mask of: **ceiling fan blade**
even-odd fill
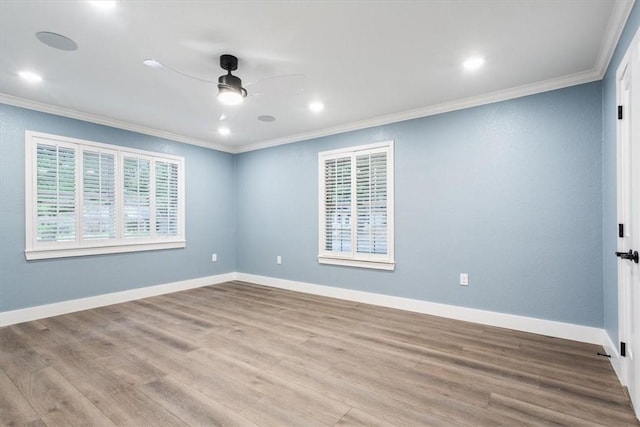
[[[154,59],[147,59],[143,61],[145,65],[149,66],[149,67],[168,71],[184,77],[206,83],[217,84],[217,81],[205,79],[189,74],[180,71],[168,66],[165,64],[158,61]]]
[[[265,94],[276,94],[302,92],[305,88],[306,76],[302,74],[289,74],[287,75],[277,75],[257,80],[246,85],[245,86],[250,96],[259,96]]]

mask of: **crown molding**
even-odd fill
[[[237,154],[321,137],[383,125],[464,109],[517,98],[586,83],[602,79],[601,70],[593,69],[586,71],[572,74],[539,82],[502,90],[425,107],[406,111],[323,129],[318,131],[304,133],[282,138],[270,140],[235,148],[233,152]]]
[[[0,93],[0,103],[6,104],[122,129],[203,147],[233,154],[237,154],[282,145],[358,130],[459,110],[517,98],[586,83],[602,79],[603,71],[596,69],[511,88],[425,107],[359,121],[323,129],[236,147],[227,145],[217,144],[122,121],[29,100],[22,98]]]
[[[6,94],[0,92],[0,103],[37,111],[98,124],[148,135],[193,145],[225,152],[233,153],[233,149],[228,146],[214,143],[169,132],[124,121],[113,119],[106,117],[89,113],[82,112],[64,107],[56,106]]]
[[[600,78],[603,78],[607,70],[627,21],[636,0],[623,0],[615,2],[608,22],[606,31],[601,43],[600,51],[598,55],[594,69],[599,71]]]

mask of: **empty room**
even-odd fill
[[[0,0],[0,426],[47,426],[640,426],[640,7],[635,0],[220,1],[75,1]]]

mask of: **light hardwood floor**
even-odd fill
[[[232,283],[197,289],[0,328],[0,425],[57,426],[174,426],[429,426],[603,425],[610,426],[638,425],[629,402],[607,359],[595,355],[602,347],[525,333],[242,283]]]

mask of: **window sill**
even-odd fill
[[[379,261],[367,261],[348,259],[325,257],[327,256],[318,256],[318,262],[321,264],[325,264],[343,266],[363,268],[383,270],[392,271],[395,269],[395,262]]]
[[[25,250],[25,257],[27,261],[34,260],[73,257],[93,255],[110,254],[135,252],[155,250],[183,248],[187,245],[183,239],[182,241],[160,242],[137,244],[110,246],[82,247],[66,248],[35,249]]]

